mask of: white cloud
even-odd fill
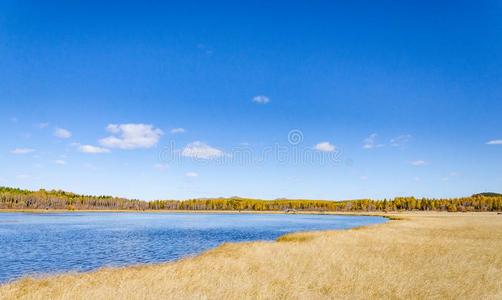
[[[153,165],[154,168],[160,171],[164,171],[168,169],[168,164],[163,164],[160,163]]]
[[[54,163],[60,165],[66,165],[66,161],[64,160],[55,160]]]
[[[266,96],[262,95],[258,95],[258,96],[253,97],[252,101],[259,104],[266,104],[270,102],[270,98]]]
[[[128,149],[126,150],[141,148],[151,148],[157,144],[163,132],[159,129],[147,124],[109,124],[106,129],[114,135],[98,140],[102,146],[110,148]]]
[[[43,129],[48,127],[49,125],[49,123],[45,122],[41,123],[39,123],[35,126],[38,128]]]
[[[54,135],[55,136],[62,139],[66,139],[71,137],[72,135],[72,134],[69,130],[61,128],[56,128],[53,133]]]
[[[80,145],[78,149],[79,149],[80,152],[92,154],[104,153],[108,153],[111,151],[108,149],[96,146],[88,145]]]
[[[27,148],[16,148],[11,151],[12,154],[20,155],[24,154],[28,154],[36,151],[35,149]]]
[[[378,134],[374,133],[372,134],[363,140],[363,148],[366,149],[370,149],[382,147],[385,145],[381,144],[378,144],[376,141],[377,135]]]
[[[487,142],[486,144],[489,145],[502,145],[502,139],[497,139],[499,140],[492,140]]]
[[[212,159],[220,157],[224,155],[223,151],[208,145],[199,141],[195,141],[195,142],[188,144],[182,151],[182,155],[186,157],[191,157],[201,159]]]
[[[21,179],[22,180],[31,178],[31,175],[25,174],[18,174],[20,175],[16,175],[17,180],[18,179]]]
[[[412,139],[412,135],[408,134],[404,134],[391,139],[390,141],[390,145],[394,147],[399,147],[403,146],[407,143]]]
[[[417,160],[413,161],[410,161],[410,164],[414,166],[423,166],[429,164],[426,161],[422,160]]]
[[[199,176],[198,173],[194,172],[187,172],[185,175],[188,177],[197,177]]]
[[[322,142],[317,144],[316,144],[314,148],[316,150],[324,152],[333,152],[335,150],[335,146],[328,142]]]
[[[170,130],[170,133],[175,134],[179,133],[183,133],[187,131],[183,128],[174,128]]]

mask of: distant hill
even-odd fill
[[[502,197],[502,194],[493,192],[482,192],[484,193],[480,193],[472,195],[472,197],[480,196],[489,197]]]

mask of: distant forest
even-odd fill
[[[281,211],[286,210],[309,211],[339,211],[343,212],[358,211],[410,211],[414,210],[429,211],[502,211],[502,195],[495,193],[483,193],[461,198],[437,199],[406,197],[397,197],[393,199],[375,200],[365,199],[340,201],[289,199],[265,200],[243,198],[237,197],[225,198],[195,199],[179,201],[175,200],[164,200],[146,201],[107,196],[101,196],[81,195],[59,190],[43,190],[34,191],[5,187],[0,187],[0,209],[55,209],[78,210],[211,210],[242,211]]]

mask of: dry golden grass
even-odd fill
[[[502,216],[494,214],[432,214],[403,214],[403,219],[390,221],[386,224],[371,226],[352,230],[293,234],[282,237],[278,242],[257,242],[237,244],[226,244],[199,256],[165,264],[114,269],[103,269],[92,273],[63,275],[41,279],[25,279],[0,287],[0,299],[230,299],[330,299],[335,298],[366,299],[370,298],[413,299],[439,298],[444,299],[502,299]]]

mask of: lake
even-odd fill
[[[66,272],[71,271],[87,271],[106,266],[121,266],[142,263],[152,263],[169,261],[196,254],[226,242],[238,242],[262,240],[273,240],[288,232],[340,229],[344,229],[386,222],[384,217],[286,214],[197,214],[175,213],[75,213],[45,213],[41,214],[19,213],[0,213],[0,282],[6,282],[24,276]]]

